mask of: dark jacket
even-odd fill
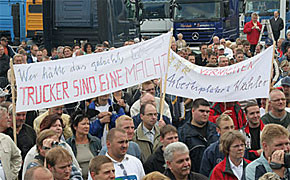
[[[201,174],[193,172],[189,172],[191,173],[188,175],[188,180],[208,180],[208,178]],[[176,180],[175,176],[173,174],[170,170],[171,169],[166,169],[164,173],[164,175],[166,175],[168,177],[172,180]]]
[[[270,19],[270,22],[272,30],[274,36],[274,40],[276,41],[278,40],[280,35],[280,31],[284,28],[284,23],[282,18],[278,17],[278,18],[275,22],[275,18],[274,17]]]
[[[9,70],[10,66],[9,67],[10,60],[9,56],[8,56],[4,54],[2,54],[4,55],[0,57],[0,77],[6,77],[7,79],[7,71]]]
[[[199,172],[200,168],[200,166],[203,154],[206,148],[212,143],[218,140],[218,136],[216,130],[216,125],[209,121],[206,125],[207,127],[207,132],[206,137],[203,137],[200,133],[196,131],[195,127],[191,124],[191,119],[190,121],[186,123],[181,127],[178,129],[179,139],[179,140],[187,145],[189,149],[190,153],[190,157],[192,162],[192,166],[191,167],[194,172]]]
[[[140,116],[140,112],[139,114],[133,117],[133,121],[134,123],[135,129],[137,129],[139,125],[142,121],[141,117]],[[166,116],[164,115],[162,116],[165,123],[167,124],[171,124],[170,121],[170,119]],[[157,118],[159,121],[160,117],[160,113],[158,113],[158,116]]]
[[[163,152],[162,147],[164,146],[160,146],[154,153],[150,155],[146,161],[143,166],[144,168],[145,174],[152,173],[150,172],[156,171],[160,171],[158,172],[163,173],[165,170],[165,166],[164,168],[165,163],[164,156],[163,157]]]
[[[200,169],[200,173],[208,177],[209,177],[210,173],[217,164],[221,162],[224,158],[224,154],[223,153],[219,151],[219,140],[210,145],[204,152],[201,163]]]
[[[101,149],[102,148],[100,139],[89,134],[88,135],[89,142],[89,146],[91,153],[95,156],[97,156],[99,153]],[[66,140],[66,142],[70,145],[75,156],[76,158],[77,156],[77,152],[75,136],[74,134],[72,137]]]
[[[210,180],[238,180],[238,179],[234,174],[230,166],[230,163],[228,158],[226,157],[224,160],[215,167],[210,177]],[[246,166],[252,161],[250,161],[244,158],[243,161],[243,175],[245,174],[245,170]]]

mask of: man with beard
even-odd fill
[[[188,121],[183,126],[179,128],[178,132],[179,136],[179,140],[187,145],[190,150],[190,157],[192,162],[194,162],[191,167],[194,172],[199,172],[202,158],[204,152],[207,147],[212,143],[218,140],[218,136],[216,130],[216,125],[208,120],[210,111],[210,106],[209,102],[202,98],[199,98],[193,101],[192,111],[192,115],[191,119],[185,119]]]
[[[189,150],[185,144],[181,142],[175,142],[170,144],[165,148],[164,153],[164,157],[166,164],[166,169],[164,173],[164,174],[172,180],[205,180],[209,178],[197,173],[191,172],[191,160],[189,156]]]
[[[284,93],[281,91],[276,89],[270,92],[270,99],[269,99],[271,107],[271,110],[267,113],[261,118],[264,124],[275,123],[275,124],[279,124],[287,128],[290,122],[290,113],[285,110],[286,106],[286,99]]]

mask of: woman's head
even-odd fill
[[[93,53],[91,52],[95,52],[94,51],[93,47],[91,43],[86,43],[84,46],[84,51],[88,54]]]
[[[280,65],[280,66],[283,71],[284,72],[288,72],[289,70],[289,64],[288,60],[283,60]]]
[[[229,154],[230,158],[232,154],[235,158],[241,157],[241,159],[244,155],[245,147],[245,138],[242,133],[236,130],[232,130],[223,134],[220,138],[220,143],[219,147],[220,151],[224,153],[227,157]]]
[[[52,115],[47,115],[42,121],[40,125],[40,131],[42,131],[46,129],[50,129],[57,133],[58,136],[60,137],[62,134],[64,126],[63,120],[62,119],[59,115],[55,114],[50,114]]]
[[[72,115],[71,122],[71,128],[73,132],[74,136],[75,135],[78,133],[85,134],[86,136],[89,132],[89,122],[88,115],[87,117],[84,113],[80,112],[82,113],[76,113],[73,117]]]

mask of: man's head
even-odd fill
[[[110,97],[110,94],[104,94],[106,95],[99,96],[97,97],[97,101],[100,106],[104,106],[108,104],[108,101]]]
[[[286,104],[286,100],[285,96],[283,92],[277,89],[270,91],[270,104],[272,109],[270,110],[273,112],[284,112],[285,110]]]
[[[116,128],[119,128],[125,130],[127,134],[128,140],[132,140],[134,135],[134,129],[135,129],[133,120],[130,116],[124,115],[121,116],[117,118],[115,124],[116,122]]]
[[[64,57],[67,58],[72,57],[73,51],[71,47],[67,46],[65,46],[63,50]]]
[[[207,51],[207,45],[205,44],[201,44],[200,47],[201,54],[204,54],[205,55]]]
[[[195,64],[195,55],[193,54],[189,54],[187,58],[188,61],[194,64]]]
[[[8,44],[8,39],[7,38],[3,36],[2,38],[1,36],[1,46],[2,44],[5,48]]]
[[[254,12],[251,14],[251,18],[254,23],[256,23],[258,19],[258,14]]]
[[[263,45],[259,44],[258,44],[255,49],[255,53],[257,54],[261,53],[262,49],[263,49]]]
[[[218,61],[218,66],[220,67],[224,67],[229,65],[229,61],[227,57],[223,55],[221,56],[219,56]]]
[[[155,86],[153,82],[151,81],[147,81],[143,83],[142,84],[142,88],[141,86],[142,90],[141,88],[142,93],[148,92],[149,93],[153,95],[154,97],[155,95]]]
[[[251,128],[255,128],[259,126],[260,126],[260,109],[257,103],[248,103],[245,108],[244,107],[245,112],[249,125]]]
[[[54,178],[53,179],[53,175],[47,168],[40,166],[35,166],[37,167],[33,167],[27,170],[24,177],[24,180],[53,180]]]
[[[114,180],[115,178],[115,170],[114,165],[111,159],[106,156],[102,155],[99,155],[90,160],[89,167],[89,171],[91,176],[93,180]]]
[[[177,129],[173,126],[169,124],[168,124],[164,126],[160,129],[160,141],[162,144],[164,149],[165,148],[168,147],[166,146],[174,142],[178,142],[178,134]]]
[[[278,11],[274,11],[274,17],[277,18],[279,17],[279,12]]]
[[[208,60],[209,64],[217,64],[217,55],[214,53],[212,52],[208,54],[208,58],[210,58]]]
[[[221,40],[220,38],[220,44],[224,46],[225,49],[226,47],[226,41],[223,37]]]
[[[43,55],[42,50],[41,52],[40,50],[36,52],[37,62],[42,62]]]
[[[193,124],[198,126],[201,127],[205,126],[207,124],[210,110],[210,105],[208,101],[202,98],[198,98],[193,101],[192,112],[192,122]]]
[[[152,130],[157,121],[157,117],[158,115],[155,105],[150,103],[144,103],[146,104],[141,104],[140,111],[140,117],[142,120],[143,124],[148,130]]]
[[[289,99],[290,97],[290,77],[288,76],[284,78],[283,78],[281,82],[282,87],[284,95],[285,95],[286,99]]]
[[[105,51],[104,50],[104,46],[101,44],[97,44],[95,48],[95,51],[93,52],[97,53]]]
[[[151,93],[147,93],[147,92],[143,94],[142,95],[140,99],[140,101],[141,105],[146,103],[150,103],[155,105],[156,106],[155,98]]]
[[[243,50],[239,49],[236,50],[236,56],[235,54],[236,58],[236,62],[239,63],[237,62],[242,62],[244,59],[244,54]]]
[[[6,108],[2,106],[0,106],[0,132],[3,132],[4,131],[11,126],[10,121],[9,123],[9,118],[7,108]]]
[[[51,171],[53,175],[55,180],[69,180],[72,167],[72,157],[68,151],[62,147],[58,146],[51,149],[46,153],[45,159],[47,166],[47,168]]]
[[[57,49],[57,55],[59,59],[63,58],[64,56],[63,52],[64,48],[63,46],[58,46]]]
[[[264,126],[264,127],[261,134],[261,142],[266,158],[270,157],[274,151],[279,150],[283,150],[287,152],[289,152],[290,149],[289,132],[287,129],[280,125],[276,124],[268,124]]]
[[[118,161],[122,161],[124,158],[127,152],[129,142],[128,140],[126,131],[122,129],[117,128],[113,128],[108,132],[107,136],[106,143],[108,149],[108,153],[114,160]]]
[[[25,123],[26,119],[26,113],[28,112],[19,112],[17,113],[16,114],[16,128],[21,128],[24,123]]]
[[[248,53],[246,52],[250,51],[250,45],[249,41],[245,40],[243,43],[243,47],[244,53]]]
[[[213,39],[213,43],[216,44],[220,44],[220,41],[218,36],[214,36]]]
[[[228,131],[233,130],[235,129],[234,124],[232,119],[229,115],[225,114],[223,114],[219,116],[216,121],[216,131],[221,135]]]
[[[37,53],[39,49],[37,45],[35,44],[33,45],[32,45],[30,49],[31,53],[32,56],[36,57],[36,53]]]
[[[25,63],[24,56],[21,54],[17,54],[15,55],[14,55],[13,59],[13,63],[16,64],[24,64]]]
[[[219,45],[218,48],[218,55],[220,56],[224,55],[224,54],[225,50],[224,52],[225,48],[224,45]]]
[[[2,57],[4,55],[5,51],[4,50],[4,46],[0,44],[0,57]]]
[[[243,158],[245,149],[245,138],[243,134],[237,130],[232,130],[223,134],[220,138],[220,143],[219,147],[220,151],[224,153],[226,156],[230,156],[230,159],[234,160],[241,159]]]
[[[61,106],[56,106],[49,109],[49,114],[56,114],[60,116],[63,114],[63,105],[59,105]]]
[[[182,40],[183,36],[180,32],[177,36],[178,38],[178,40]]]
[[[190,173],[191,165],[191,161],[190,159],[188,147],[183,143],[181,142],[175,142],[170,144],[165,148],[164,153],[164,157],[166,164],[167,168],[169,168],[171,172],[172,172],[176,179],[187,179],[187,177]]]

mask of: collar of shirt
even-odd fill
[[[143,123],[142,128],[144,133],[146,136],[146,134],[151,132],[155,137],[155,133],[154,126],[151,131],[147,129],[144,125]]]
[[[240,180],[242,176],[243,170],[243,159],[241,162],[237,167],[231,160],[229,156],[228,158],[230,163],[230,167],[232,170],[235,176]]]
[[[109,157],[113,162],[115,164],[119,164],[125,161],[128,161],[129,159],[129,157],[126,153],[124,159],[120,162],[117,161],[112,158],[108,153],[107,151],[105,155],[105,156]]]

